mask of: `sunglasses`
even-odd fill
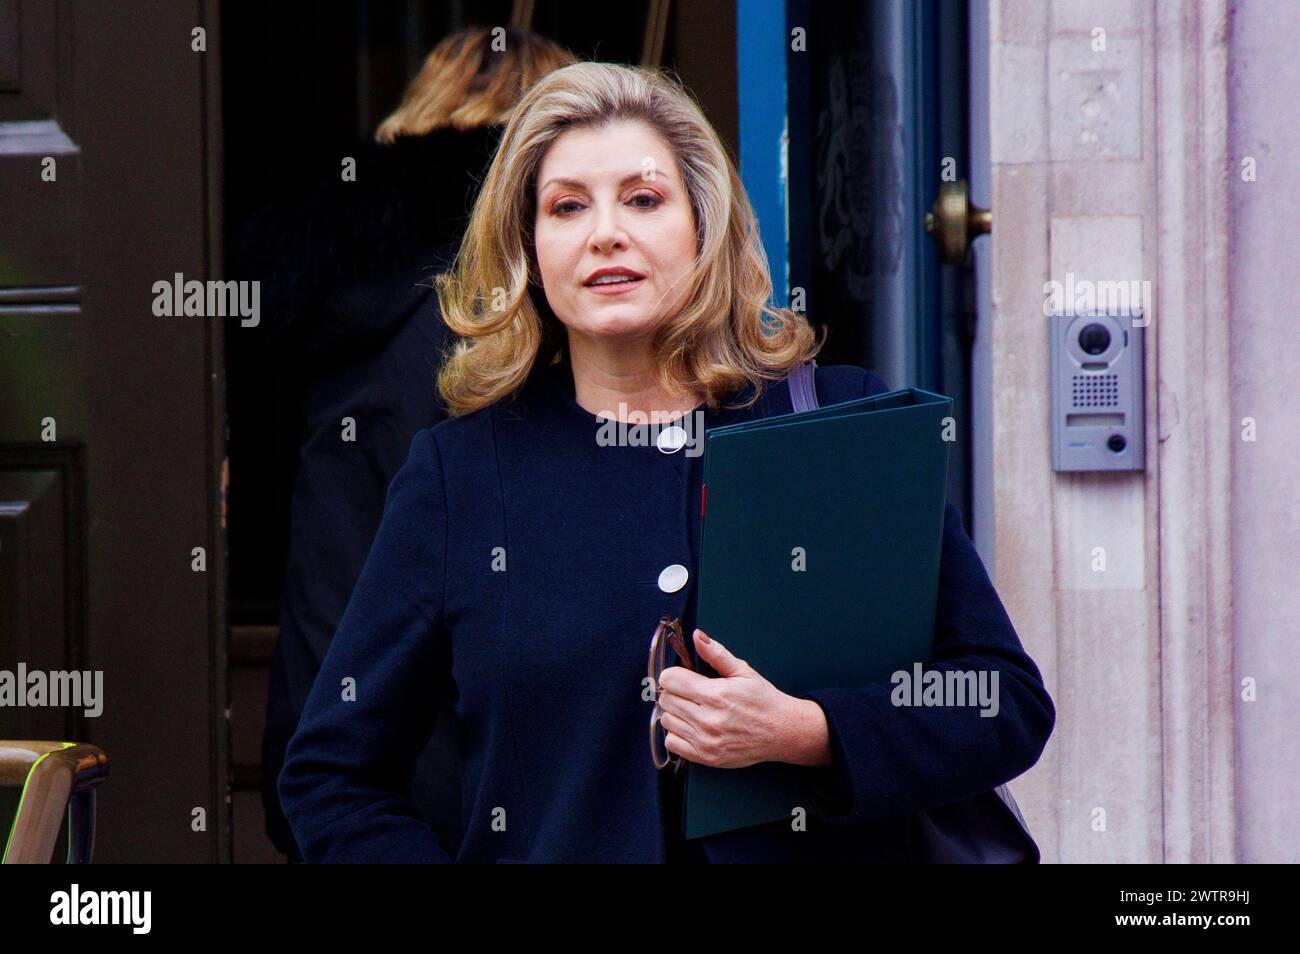
[[[663,712],[658,701],[660,691],[659,680],[664,669],[667,649],[670,645],[685,669],[695,671],[690,652],[684,640],[680,618],[671,618],[666,614],[661,617],[651,640],[646,674],[652,679],[655,690],[655,703],[649,722],[651,756],[657,770],[670,766],[675,774],[680,772],[686,761],[679,755],[669,752],[665,747],[666,733],[661,724]]]

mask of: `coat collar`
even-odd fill
[[[589,431],[607,423],[607,418],[592,413],[577,402],[573,375],[567,352],[562,349],[558,362],[536,367],[522,390],[527,405]],[[772,404],[774,388],[766,387],[758,401],[748,408],[734,408],[729,405],[743,403],[753,394],[753,384],[746,384],[740,389],[725,396],[716,411],[703,402],[687,415],[692,421],[702,420],[705,427],[710,428],[780,413],[782,409]]]

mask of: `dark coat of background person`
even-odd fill
[[[386,488],[406,458],[413,435],[447,417],[436,391],[436,376],[446,333],[432,288],[433,275],[450,265],[501,127],[487,126],[463,132],[445,128],[420,137],[400,137],[391,145],[359,143],[350,154],[356,158],[356,181],[346,183],[338,173],[297,200],[258,213],[239,231],[238,262],[263,278],[263,312],[272,329],[283,366],[292,370],[301,389],[301,446],[292,496],[288,566],[279,615],[279,638],[273,658],[262,750],[263,799],[268,836],[280,851],[297,860],[302,857],[280,806],[275,787],[286,748],[379,526]],[[460,828],[454,717],[448,708],[439,716],[415,771],[413,799],[425,817],[450,839]],[[355,419],[355,441],[343,440],[343,418]]]

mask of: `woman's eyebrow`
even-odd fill
[[[541,186],[539,191],[543,191],[552,184],[562,185],[567,187],[585,189],[587,184],[582,180],[564,177],[553,177]],[[660,176],[671,180],[670,174],[657,169],[654,173],[655,178],[648,179],[639,171],[630,173],[622,178],[618,183],[620,187],[636,181],[653,181]]]

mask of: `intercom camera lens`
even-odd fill
[[[1108,446],[1113,452],[1117,453],[1122,452],[1125,448],[1127,443],[1125,437],[1119,434],[1115,434],[1110,437],[1108,441]]]
[[[1086,326],[1080,331],[1078,339],[1081,348],[1086,354],[1095,355],[1103,353],[1109,346],[1111,339],[1110,331],[1101,324],[1093,323]]]

